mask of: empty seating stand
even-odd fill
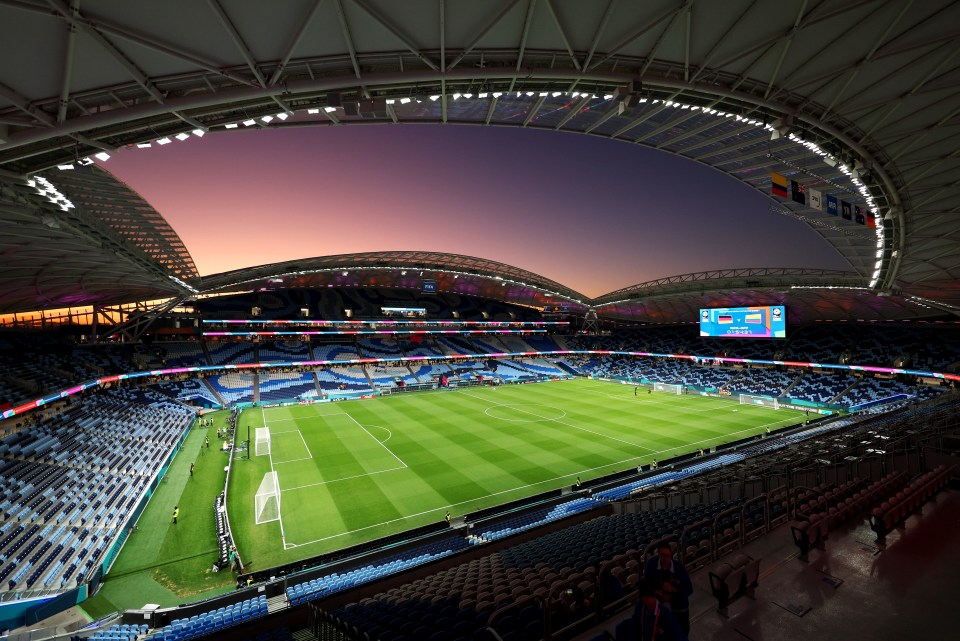
[[[736,554],[726,561],[722,561],[712,566],[708,572],[712,594],[718,601],[718,610],[722,616],[728,616],[728,606],[742,596],[756,597],[754,593],[759,581],[759,574],[760,558],[755,559],[745,554]]]
[[[877,535],[877,542],[883,542],[887,534],[895,528],[902,526],[910,515],[920,511],[925,503],[947,485],[957,469],[955,465],[948,467],[941,465],[917,478],[905,487],[873,509],[869,519],[872,528]]]
[[[892,474],[868,486],[862,480],[855,478],[842,484],[836,488],[821,488],[817,491],[799,490],[797,498],[797,520],[791,529],[794,540],[800,551],[800,560],[807,561],[810,549],[823,548],[830,531],[835,530],[855,516],[862,515],[873,501],[901,485],[905,478],[904,472]]]

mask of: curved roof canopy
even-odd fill
[[[397,251],[347,254],[305,259],[241,269],[205,277],[201,281],[202,293],[272,289],[280,287],[392,287],[422,290],[424,281],[433,281],[438,292],[476,296],[524,305],[541,307],[546,304],[559,303],[570,305],[576,311],[586,311],[589,298],[565,286],[529,271],[487,259],[435,252]]]
[[[335,126],[347,123],[454,123],[504,125],[576,132],[657,148],[715,168],[769,195],[771,170],[875,215],[876,230],[790,200],[770,199],[775,212],[801,218],[843,254],[862,285],[885,295],[925,297],[948,305],[960,305],[960,156],[956,142],[960,118],[959,3],[948,0],[837,3],[784,0],[585,2],[578,0],[410,0],[291,0],[284,4],[179,0],[148,5],[89,0],[72,6],[63,0],[0,0],[0,171],[5,179],[82,162],[93,154],[235,127]]]
[[[197,277],[193,262],[179,238],[162,217],[137,194],[96,166],[91,165],[65,175],[55,171],[48,181],[46,174],[33,176],[28,184],[0,183],[0,313],[90,305],[98,306],[174,297],[196,291],[182,279]]]

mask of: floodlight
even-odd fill
[[[498,98],[502,96],[503,95],[502,92],[493,92],[492,96],[495,98]]]
[[[109,153],[104,152],[100,152],[95,155],[95,159],[96,158],[104,162],[107,161],[110,157]]]
[[[152,146],[150,142],[146,142],[144,143],[137,143],[136,146],[137,148],[146,149],[144,148],[149,148]]]
[[[348,276],[349,271],[346,271],[342,272],[342,275],[344,276]]]
[[[526,94],[528,97],[532,97],[534,94],[534,92],[530,91],[526,92]]]
[[[319,111],[321,111],[317,108],[311,108],[307,110],[308,115],[309,114],[319,114]]]
[[[473,96],[473,94],[471,93],[467,93],[463,94],[463,96],[468,99],[472,98]]]
[[[429,98],[431,101],[435,101],[439,99],[440,96],[438,95],[430,95]]]
[[[396,102],[395,99],[386,99],[386,104],[391,105],[395,103]]]
[[[481,92],[478,94],[478,98],[486,98],[488,97],[488,93],[486,92]]]
[[[243,121],[243,125],[247,127],[248,127],[252,126],[256,124],[256,121],[252,119],[250,119]]]
[[[93,160],[89,157],[83,157],[79,162],[79,164],[83,166],[87,166],[93,164]]]
[[[330,106],[326,107],[325,106],[324,110],[326,113],[330,113],[336,111],[336,107]]]
[[[191,135],[181,132],[175,136],[175,138],[181,141],[183,141],[189,138],[190,136]]]
[[[406,270],[402,270],[401,273],[402,276],[407,274],[407,271]]]
[[[548,96],[548,92],[539,92],[538,95],[538,97],[544,97]]]
[[[67,163],[69,164],[61,164],[56,167],[60,170],[70,170],[74,169],[74,165],[71,163]]]
[[[238,127],[238,124],[236,123],[229,123],[225,125],[226,130],[227,129],[234,129]]]
[[[557,91],[552,93],[552,97],[556,97],[560,96],[562,92]]]
[[[199,128],[192,130],[192,134],[196,136],[202,138],[204,134],[205,136],[206,130],[204,129]]]
[[[261,121],[265,123],[267,123],[271,122],[274,118],[274,117],[270,115],[266,115],[262,117],[261,116]]]
[[[400,99],[400,103],[403,104],[407,104],[411,102],[411,100],[409,97],[405,97]]]
[[[606,94],[603,96],[604,100],[609,100],[613,99],[614,96],[611,94]]]
[[[276,114],[276,117],[282,121],[286,120],[289,116],[289,114],[285,112],[281,112],[281,113]]]
[[[459,93],[454,93],[452,96],[454,100],[458,100],[461,96],[461,94]]]
[[[168,137],[164,137],[156,140],[157,144],[162,145],[160,146],[168,144],[172,142],[170,138]]]

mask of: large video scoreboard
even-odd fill
[[[758,306],[754,307],[726,308],[709,308],[700,310],[700,337],[780,338],[786,338],[786,315],[784,306]]]

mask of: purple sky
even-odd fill
[[[186,244],[202,274],[298,258],[377,250],[425,250],[473,255],[514,265],[560,282],[590,296],[661,277],[713,269],[743,267],[789,267],[848,268],[836,252],[803,223],[769,212],[769,199],[723,174],[667,153],[583,135],[508,128],[423,125],[356,126],[220,132],[159,147],[123,150],[103,165],[140,194],[166,218]]]

